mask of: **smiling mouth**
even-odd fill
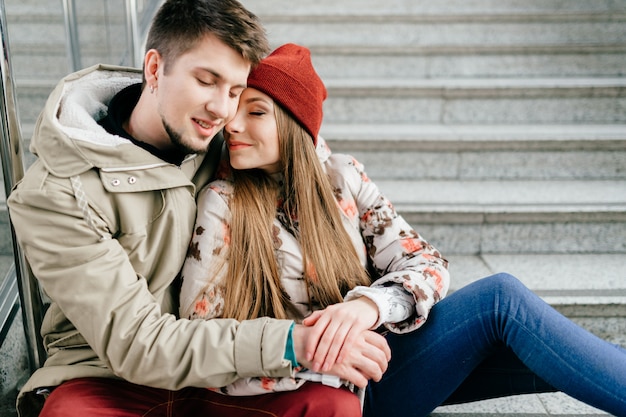
[[[210,124],[198,119],[193,119],[195,123],[196,123],[201,127],[205,129],[210,129],[216,126],[214,124]]]
[[[252,146],[246,143],[228,141],[227,144],[228,148],[232,150],[240,149],[245,148],[250,146]]]

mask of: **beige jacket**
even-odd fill
[[[8,198],[8,205],[19,242],[35,275],[52,301],[44,320],[42,331],[48,358],[44,366],[33,374],[18,396],[18,410],[21,416],[37,416],[44,397],[34,394],[40,387],[53,387],[68,379],[90,376],[121,378],[139,384],[175,390],[187,386],[224,386],[242,377],[257,376],[288,376],[292,371],[290,362],[284,359],[284,350],[291,321],[262,319],[241,323],[231,320],[183,320],[176,317],[178,295],[172,285],[185,257],[196,215],[195,192],[212,177],[215,163],[210,156],[190,156],[178,167],[163,161],[125,139],[109,134],[95,122],[106,113],[108,101],[124,87],[141,81],[141,72],[132,69],[98,66],[68,76],[53,91],[37,123],[31,146],[38,158]]]

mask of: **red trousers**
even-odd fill
[[[243,397],[227,396],[201,388],[187,388],[177,391],[153,388],[137,385],[124,381],[99,378],[80,378],[66,382],[54,389],[45,402],[40,417],[175,417],[179,416],[226,417],[260,416],[301,417],[361,417],[361,408],[357,396],[345,389],[337,389],[317,383],[307,383],[296,391]]]

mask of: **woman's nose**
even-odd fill
[[[225,126],[225,131],[229,133],[229,134],[240,133],[243,129],[239,118],[237,113]]]

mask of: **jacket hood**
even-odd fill
[[[139,148],[127,139],[109,133],[96,122],[107,114],[108,104],[115,94],[131,84],[140,83],[142,74],[139,69],[103,65],[97,65],[69,75],[60,82],[50,95],[36,125],[31,144],[31,152],[35,153],[50,172],[62,178],[80,174],[94,167],[103,168],[120,169],[157,164],[165,164],[162,160]]]

